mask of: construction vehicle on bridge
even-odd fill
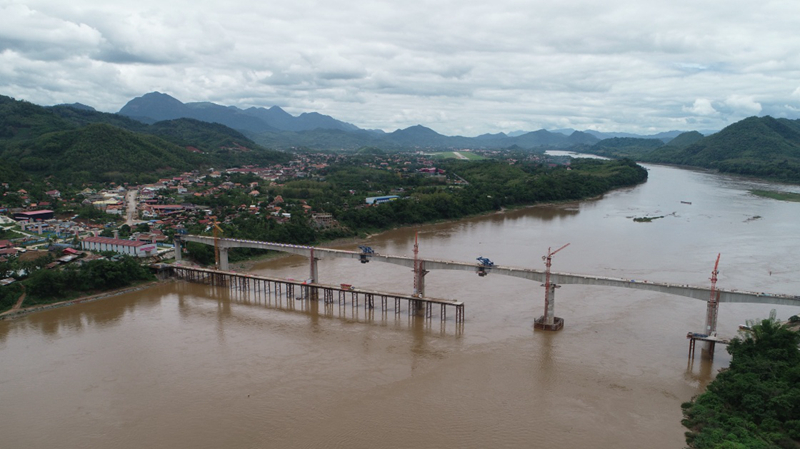
[[[363,263],[368,263],[369,261],[369,256],[373,255],[375,254],[374,250],[370,247],[366,246],[359,246],[359,250],[361,251],[360,258],[360,262]]]
[[[478,262],[478,268],[477,272],[480,277],[486,276],[487,272],[487,268],[490,268],[494,266],[494,262],[489,259],[481,256],[476,259]]]

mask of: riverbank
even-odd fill
[[[0,320],[15,319],[35,312],[95,301],[147,289],[157,285],[173,281],[172,279],[152,281],[137,285],[81,297],[47,304],[38,304],[33,306],[22,308],[14,308],[0,314]]]
[[[800,202],[800,194],[796,193],[788,192],[773,191],[763,190],[754,189],[749,192],[757,196],[767,198],[783,201],[794,202]]]

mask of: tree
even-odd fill
[[[800,448],[800,353],[798,349],[800,335],[777,322],[774,316],[751,326],[752,330],[743,336],[735,338],[726,349],[733,357],[729,369],[720,373],[703,394],[682,405],[684,417],[683,425],[691,430],[685,434],[687,443],[691,448]]]

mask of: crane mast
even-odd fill
[[[545,317],[549,317],[549,313],[551,298],[551,284],[550,280],[551,270],[551,261],[553,256],[558,252],[570,245],[570,243],[567,243],[553,252],[549,246],[547,255],[542,257],[545,262],[546,269],[545,278]]]
[[[711,279],[710,297],[707,306],[706,326],[705,333],[709,335],[712,335],[716,333],[718,309],[719,305],[719,293],[716,289],[716,283],[718,279],[717,277],[719,273],[718,268],[721,253],[718,253],[713,271],[712,270],[710,281]]]

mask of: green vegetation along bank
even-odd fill
[[[784,201],[796,202],[800,202],[800,194],[796,193],[788,192],[782,192],[762,190],[752,190],[749,192],[757,196],[779,200]]]
[[[0,312],[11,309],[22,293],[26,294],[23,307],[52,303],[105,291],[126,287],[139,282],[156,280],[154,276],[147,267],[140,265],[139,261],[127,256],[115,256],[115,260],[103,259],[93,260],[78,264],[70,264],[58,269],[40,269],[53,259],[48,256],[29,263],[21,263],[14,260],[0,263],[0,274],[7,275],[24,271],[30,271],[31,275],[23,280],[0,288]]]
[[[225,237],[273,241],[296,244],[313,244],[332,239],[365,235],[394,227],[457,219],[503,209],[543,203],[578,200],[598,196],[613,189],[634,185],[646,181],[648,171],[629,160],[605,161],[579,158],[568,165],[552,167],[541,163],[498,160],[473,161],[445,160],[439,166],[448,176],[403,177],[388,171],[348,165],[331,166],[324,174],[324,180],[295,181],[270,191],[270,195],[282,196],[285,210],[293,210],[286,203],[304,204],[318,212],[329,213],[338,220],[340,226],[323,230],[316,228],[306,215],[295,213],[283,223],[277,223],[270,214],[241,214],[221,225]],[[372,192],[376,197],[393,191],[399,193],[396,200],[373,206],[364,204],[363,198],[349,192]],[[213,264],[213,250],[205,245],[186,245],[190,256],[200,263]],[[228,256],[232,262],[259,254],[259,250],[233,249]],[[190,234],[211,232],[207,226],[199,223],[186,229]]]
[[[729,368],[721,372],[703,393],[690,402],[682,404],[684,419],[682,424],[690,430],[686,434],[686,441],[691,448],[704,449],[718,448],[733,449],[757,449],[800,448],[800,353],[798,349],[800,334],[771,318],[753,326],[745,336],[734,339],[727,349],[733,357]]]

